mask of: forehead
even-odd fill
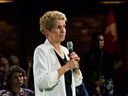
[[[55,25],[61,25],[65,24],[65,20],[56,20]]]
[[[8,60],[6,58],[2,57],[0,59],[0,64],[8,64]]]
[[[12,77],[14,76],[18,76],[23,74],[20,72],[15,71],[12,73]]]
[[[101,35],[99,35],[95,38],[98,39],[103,39],[105,38]]]

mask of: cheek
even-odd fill
[[[18,81],[15,79],[11,81],[11,84],[14,85],[16,85],[14,84]]]
[[[24,78],[22,76],[21,81],[24,82]]]
[[[104,46],[104,41],[102,43]]]
[[[96,47],[98,44],[99,46],[99,42],[95,42]]]

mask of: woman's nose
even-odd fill
[[[65,34],[66,30],[65,28],[64,28],[62,28],[62,32],[64,32]]]

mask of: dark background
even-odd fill
[[[17,56],[20,60],[21,64],[21,67],[25,66],[24,63],[27,56],[29,54],[33,55],[33,52],[36,47],[37,46],[45,41],[45,36],[43,36],[39,30],[39,18],[47,11],[57,10],[62,12],[66,14],[68,20],[67,25],[67,35],[66,40],[61,44],[65,46],[66,46],[66,42],[70,40],[73,41],[74,45],[74,49],[81,59],[80,64],[81,69],[83,74],[84,74],[84,67],[83,69],[84,63],[84,57],[86,53],[89,49],[91,45],[91,37],[93,33],[97,31],[104,32],[106,25],[108,13],[110,8],[114,8],[115,19],[117,27],[118,36],[120,43],[121,50],[123,59],[123,64],[120,69],[116,70],[116,77],[114,82],[115,86],[115,96],[122,96],[126,93],[127,89],[127,75],[125,72],[125,54],[127,42],[128,34],[128,3],[112,4],[98,4],[96,0],[82,0],[64,1],[44,0],[40,1],[36,0],[15,0],[15,2],[13,3],[0,4],[0,53],[7,57],[8,56],[13,54]]]

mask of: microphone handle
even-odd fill
[[[69,51],[69,56],[73,51],[73,49],[68,49]],[[76,70],[76,69],[77,68],[73,69],[73,72],[77,71]]]
[[[69,51],[69,56],[73,51],[73,49],[68,49]]]

